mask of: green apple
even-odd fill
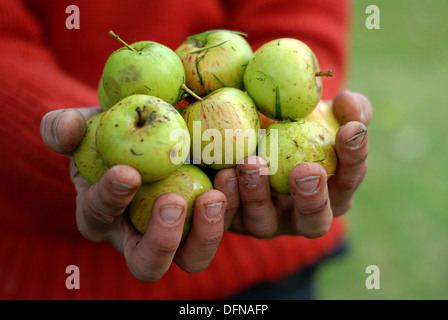
[[[232,167],[249,155],[253,154],[256,150],[258,139],[258,131],[260,128],[260,121],[257,109],[252,99],[244,92],[236,88],[224,87],[216,90],[206,96],[202,101],[198,101],[187,106],[182,112],[190,134],[192,138],[191,148],[191,152],[193,163],[198,165],[210,167],[214,169],[220,169]]]
[[[98,85],[98,97],[100,106],[102,110],[102,111],[106,111],[113,106],[113,104],[109,99],[104,90],[104,87],[101,79]]]
[[[320,101],[312,113],[305,117],[307,119],[313,120],[317,122],[327,129],[334,138],[336,137],[336,134],[340,127],[340,125],[335,116],[333,112],[332,108],[330,104],[324,101]]]
[[[189,150],[190,140],[188,129],[182,117],[176,109],[164,100],[152,96],[137,94],[125,98],[105,112],[98,126],[96,134],[96,145],[104,161],[110,166],[121,164],[126,164],[132,166],[140,172],[143,182],[149,182],[163,179],[180,167],[188,155],[184,150]],[[175,131],[180,132],[174,139],[171,135]]]
[[[184,227],[183,238],[186,237],[191,227],[192,215],[196,198],[205,191],[213,189],[213,186],[208,176],[197,167],[190,164],[184,164],[177,170],[164,179],[155,182],[142,184],[136,194],[128,208],[128,212],[132,223],[139,232],[145,233],[147,228],[154,202],[160,195],[171,192],[177,193],[184,197],[187,202],[187,212]]]
[[[180,58],[184,66],[186,77],[186,85],[198,95],[203,96],[221,87],[231,87],[243,89],[243,77],[245,69],[253,53],[251,47],[244,37],[246,35],[239,32],[227,30],[213,30],[188,37],[185,42],[178,47],[175,51]]]
[[[332,76],[332,71],[320,72],[318,61],[310,48],[304,43],[298,40],[289,38],[283,38],[267,42],[255,51],[246,69],[244,76],[245,89],[255,102],[261,113],[273,119],[280,120],[305,117],[312,112],[322,97],[322,83],[321,76]]]
[[[98,151],[96,145],[96,131],[99,123],[104,113],[104,112],[94,116],[87,121],[85,135],[81,143],[74,152],[74,160],[79,172],[89,184],[93,184],[99,181],[108,168]]]
[[[284,121],[272,124],[267,129],[260,142],[259,151],[259,155],[267,161],[271,161],[269,165],[269,177],[272,190],[279,194],[290,194],[289,179],[289,175],[292,169],[298,164],[304,162],[317,162],[325,168],[328,177],[332,176],[337,168],[338,162],[337,156],[334,147],[334,139],[328,131],[318,123],[312,120],[302,119],[291,121]],[[277,148],[273,149],[279,151],[275,156],[266,151],[271,149],[270,143],[277,143]],[[277,163],[277,168],[272,166],[272,161],[273,157]],[[276,136],[275,140],[272,138]]]
[[[173,105],[177,103],[183,94],[183,87],[185,80],[185,72],[181,61],[174,51],[164,45],[151,41],[141,41],[128,45],[112,32],[109,33],[126,46],[113,52],[109,57],[104,67],[102,79],[105,94],[113,105],[126,97],[135,94],[145,94],[161,98]]]

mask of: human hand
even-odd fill
[[[269,181],[269,175],[259,173],[267,173],[267,164],[260,156],[255,159],[245,159],[245,163],[233,168],[219,171],[215,177],[214,184],[215,188],[222,191],[228,199],[227,211],[225,215],[225,229],[262,238],[269,238],[284,234],[302,235],[308,238],[321,237],[329,231],[333,217],[342,215],[349,210],[352,205],[354,194],[367,173],[368,136],[366,125],[370,122],[372,115],[372,108],[368,99],[361,94],[347,91],[342,91],[334,100],[332,104],[334,114],[342,126],[338,130],[335,141],[335,148],[339,161],[338,169],[333,177],[327,181],[327,174],[320,164],[308,162],[297,165],[290,173],[289,180],[292,195],[281,195],[271,196]]]
[[[76,204],[76,218],[79,231],[87,239],[95,242],[108,241],[119,251],[123,253],[132,274],[139,280],[146,282],[158,281],[167,271],[173,261],[186,272],[198,272],[204,270],[212,260],[222,237],[224,228],[224,214],[227,204],[225,195],[217,190],[210,190],[203,193],[196,199],[191,232],[182,244],[181,239],[187,207],[185,199],[176,193],[168,193],[161,196],[155,201],[147,231],[144,235],[135,230],[125,213],[125,209],[130,203],[141,183],[141,176],[134,168],[124,165],[118,165],[111,168],[106,172],[99,182],[91,186],[78,172],[71,154],[82,141],[86,128],[86,120],[100,112],[101,108],[83,108],[51,111],[41,120],[41,137],[45,144],[55,152],[67,155],[70,159],[70,172],[72,181],[77,191]]]

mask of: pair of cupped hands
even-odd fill
[[[304,162],[294,167],[289,176],[291,195],[271,195],[268,175],[259,174],[268,167],[262,158],[248,160],[234,168],[219,170],[214,179],[214,189],[202,193],[195,202],[192,227],[188,237],[181,243],[182,232],[187,209],[186,199],[175,193],[165,193],[155,200],[146,234],[142,235],[135,230],[125,212],[141,183],[141,175],[133,168],[126,165],[112,166],[97,183],[90,186],[78,172],[71,155],[83,139],[86,127],[86,120],[102,110],[98,107],[56,110],[46,114],[41,121],[41,136],[44,143],[55,152],[67,155],[70,159],[70,175],[77,192],[76,205],[76,220],[79,231],[87,239],[94,242],[108,241],[119,251],[123,253],[131,272],[139,281],[152,282],[159,280],[168,270],[173,261],[186,272],[199,272],[205,269],[212,260],[226,230],[249,235],[259,238],[272,238],[279,235],[295,235],[313,238],[322,236],[329,231],[333,217],[339,216],[348,211],[352,204],[354,194],[367,173],[368,140],[366,126],[372,118],[372,106],[364,95],[346,90],[337,95],[332,102],[333,113],[341,124],[335,139],[335,148],[339,161],[338,169],[328,182],[326,171],[317,163]]]

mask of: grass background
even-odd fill
[[[394,0],[388,1],[355,0],[353,4],[353,13],[350,70],[347,86],[350,90],[364,93],[372,102],[374,109],[373,121],[369,126],[369,171],[356,196],[353,207],[346,217],[349,224],[348,247],[346,254],[327,262],[317,271],[317,299],[448,299],[448,98],[448,22],[448,2],[439,0],[419,1]],[[380,30],[368,30],[365,25],[367,5],[377,5],[380,10]],[[380,272],[380,289],[368,290],[365,285],[367,265],[378,265]]]

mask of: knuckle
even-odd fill
[[[177,249],[179,244],[176,240],[176,242],[166,241],[160,241],[153,243],[153,249],[157,256],[161,257],[165,257],[173,255]]]
[[[332,206],[333,215],[336,216],[340,216],[349,211],[351,208],[353,204],[353,198],[348,199],[350,200],[344,202],[344,203],[333,205]]]
[[[199,241],[200,246],[204,248],[211,247],[217,247],[221,241],[222,237],[222,232],[216,232],[209,234]]]
[[[322,202],[312,201],[314,202],[309,202],[307,206],[299,209],[300,214],[307,216],[314,215],[315,215],[321,212],[327,207],[328,203],[328,199],[325,199],[323,203]]]
[[[270,228],[266,228],[268,229],[260,229],[254,230],[253,229],[252,234],[255,238],[262,239],[270,239],[274,237],[275,235],[275,230]]]
[[[358,188],[362,181],[362,179],[354,178],[349,178],[347,179],[343,179],[345,180],[341,181],[340,187],[345,190],[355,190]]]
[[[98,210],[96,207],[92,207],[91,212],[90,210],[90,215],[94,218],[101,223],[108,225],[112,224],[115,220],[115,218],[116,217],[105,214],[103,211]]]
[[[347,155],[341,159],[341,163],[344,167],[349,168],[352,170],[356,168],[365,166],[365,164],[367,160],[367,154],[365,153],[361,153],[357,152],[357,153],[349,155]]]
[[[207,262],[196,262],[198,263],[184,264],[180,265],[180,268],[184,271],[192,274],[201,272],[206,269],[209,263]]]
[[[246,228],[251,234],[253,236],[260,239],[268,239],[273,238],[276,233],[277,229],[277,223],[270,223],[262,221],[258,223],[255,223],[247,224]]]
[[[339,177],[337,177],[339,187],[343,189],[344,190],[356,190],[365,178],[367,171],[367,163],[365,163],[365,164],[361,166],[354,169],[352,168],[348,168],[346,167],[341,173]]]
[[[244,207],[249,208],[259,209],[260,208],[266,205],[266,201],[265,199],[251,198],[249,199],[248,199],[243,203]]]
[[[88,221],[96,221],[102,224],[106,224],[108,225],[113,223],[115,219],[115,217],[107,214],[106,211],[102,205],[98,205],[100,204],[97,202],[101,200],[86,198],[88,199],[84,199],[82,209],[84,215],[88,217]]]
[[[161,279],[165,273],[166,272],[155,272],[153,271],[149,272],[145,270],[137,269],[139,270],[130,270],[132,275],[138,280],[145,283],[152,283],[157,281]]]
[[[319,230],[315,230],[302,232],[302,234],[305,238],[312,239],[319,238],[323,236],[329,232],[330,226],[326,226],[325,228]]]

